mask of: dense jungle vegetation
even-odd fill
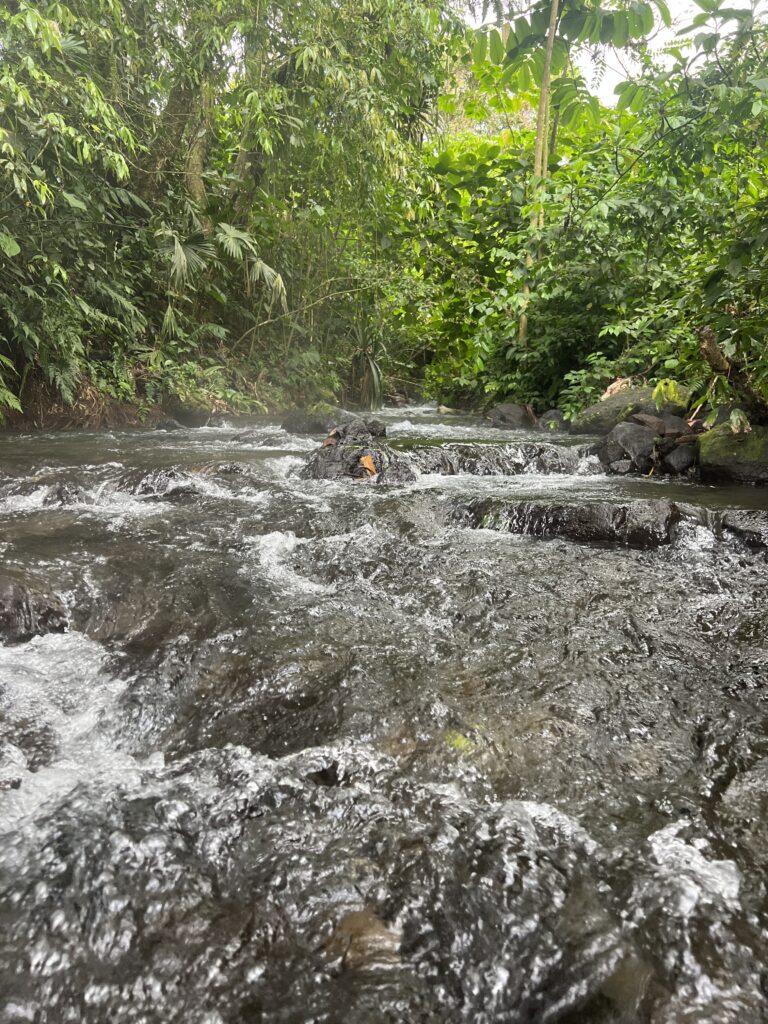
[[[671,19],[663,1],[540,0],[468,12],[444,0],[71,0],[64,2],[9,0],[0,8],[0,413],[12,416],[46,398],[95,417],[124,401],[141,413],[166,400],[235,411],[325,400],[374,407],[386,391],[425,392],[444,401],[483,402],[499,396],[572,411],[593,399],[616,377],[678,382],[714,404],[732,397],[758,417],[768,396],[765,289],[768,284],[768,30],[756,7],[726,7],[728,0],[698,0],[692,23],[661,47],[656,34]],[[582,68],[627,67],[612,107],[591,95]]]

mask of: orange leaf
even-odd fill
[[[372,457],[369,455],[364,455],[359,459],[359,464],[368,472],[369,476],[373,476],[377,474],[377,470]]]

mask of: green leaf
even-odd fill
[[[489,49],[491,61],[495,64],[500,64],[503,62],[506,52],[500,33],[495,28],[491,30],[489,37]]]
[[[655,22],[653,10],[650,4],[644,2],[640,7],[638,12],[641,20],[642,29],[644,34],[649,34],[653,31]]]
[[[0,249],[8,258],[12,258],[18,255],[21,250],[19,245],[11,235],[4,231],[0,231]]]
[[[486,58],[488,38],[487,34],[481,30],[475,33],[475,39],[472,54],[474,64],[483,64]]]
[[[620,111],[629,108],[638,91],[638,86],[633,83],[621,83],[621,92],[615,108]],[[618,92],[619,87],[616,88]]]
[[[672,21],[669,9],[665,0],[653,0],[665,27],[670,28],[672,24]]]
[[[76,196],[71,193],[63,190],[61,194],[71,208],[87,211],[87,207],[85,203]]]

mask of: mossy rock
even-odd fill
[[[652,387],[630,388],[619,392],[581,411],[571,422],[570,431],[577,434],[607,434],[616,426],[638,413],[682,415],[685,411],[687,397],[683,391],[683,402],[667,402],[659,411],[654,400]]]
[[[702,435],[699,441],[699,456],[702,481],[710,483],[768,484],[768,426],[754,426],[749,432],[735,434],[728,424],[723,424]]]

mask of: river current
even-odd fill
[[[0,646],[0,1024],[705,1024],[768,1021],[768,492],[605,477],[581,439],[494,431],[481,423],[420,407],[385,412],[389,442],[405,452],[443,445],[466,460],[450,475],[424,472],[407,485],[311,481],[298,473],[319,440],[289,435],[268,419],[195,430],[0,436],[0,547],[3,575],[57,596],[67,610],[68,628]]]

